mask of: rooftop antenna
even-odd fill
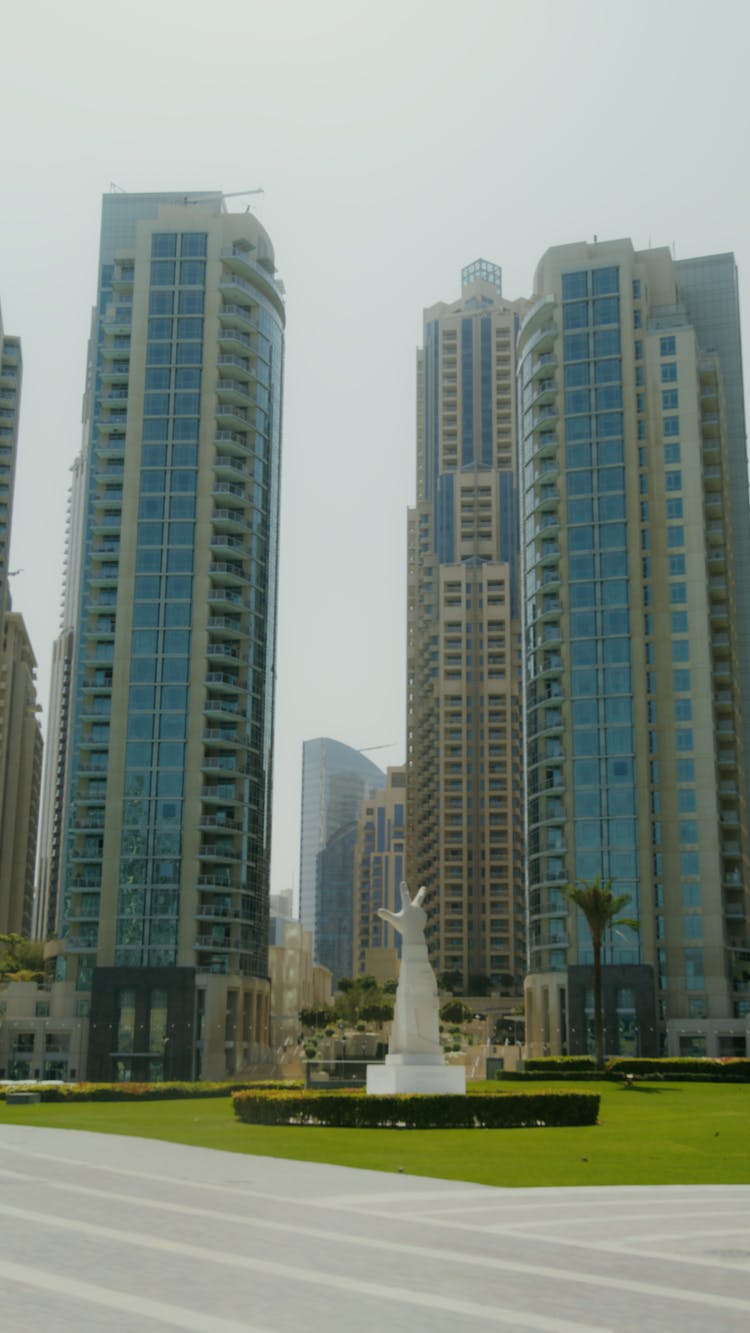
[[[369,747],[362,747],[357,750],[358,753],[365,753],[386,748],[392,748],[397,743],[393,742],[392,743],[382,744]]]
[[[126,190],[118,185],[114,181],[110,181],[109,186],[110,192],[117,193],[126,193]]]

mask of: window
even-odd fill
[[[597,296],[613,294],[619,292],[619,272],[616,266],[593,270],[592,281],[593,294]]]
[[[667,491],[681,490],[682,484],[681,472],[679,471],[669,472],[665,474],[665,485]]]
[[[675,362],[663,363],[661,369],[661,379],[662,383],[673,383],[677,381],[677,366]]]
[[[691,990],[702,990],[704,986],[703,950],[694,948],[686,948],[684,952],[685,958],[685,967],[686,989]]]
[[[681,498],[668,498],[666,502],[666,514],[668,519],[683,519],[683,502]]]
[[[151,267],[151,286],[169,286],[174,284],[175,280],[175,263],[165,260],[152,260]]]
[[[673,687],[676,692],[689,692],[691,687],[690,678],[690,670],[681,668],[673,670]]]
[[[587,294],[587,271],[564,274],[562,280],[562,290],[563,300],[568,300],[585,298]]]
[[[666,410],[678,408],[678,389],[671,389],[669,390],[662,390],[662,408]]]
[[[694,760],[681,758],[677,760],[677,781],[680,783],[690,783],[694,781],[695,775]]]
[[[580,301],[564,305],[563,324],[565,330],[580,328],[585,328],[588,323],[588,306],[586,301]]]
[[[207,234],[200,232],[189,232],[182,234],[181,249],[181,254],[183,258],[186,256],[205,256],[207,251]]]
[[[681,461],[681,453],[679,443],[664,444],[664,460],[666,464],[679,464]]]
[[[676,341],[674,336],[668,336],[660,338],[660,356],[664,357],[676,355]]]
[[[676,663],[684,663],[689,661],[689,649],[690,645],[688,640],[674,640],[672,643],[672,660]]]
[[[170,258],[175,256],[177,251],[177,235],[174,233],[156,233],[152,235],[152,240],[151,253],[153,258]]]

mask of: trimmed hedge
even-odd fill
[[[685,1057],[651,1059],[645,1058],[612,1057],[606,1063],[604,1069],[599,1070],[591,1057],[550,1057],[526,1061],[522,1071],[496,1071],[495,1078],[502,1081],[532,1082],[546,1081],[622,1080],[630,1074],[641,1080],[664,1080],[718,1082],[750,1082],[750,1058],[729,1058],[721,1059]]]
[[[260,1082],[229,1082],[213,1083],[209,1082],[111,1083],[81,1083],[69,1085],[17,1084],[0,1088],[0,1097],[4,1098],[7,1091],[24,1089],[38,1092],[42,1102],[85,1102],[94,1101],[131,1102],[141,1100],[161,1100],[227,1097],[231,1094],[245,1089],[285,1090],[304,1087],[301,1082],[271,1081]]]
[[[597,1121],[600,1099],[598,1094],[561,1092],[505,1094],[371,1095],[359,1091],[335,1093],[319,1092],[290,1093],[254,1090],[236,1092],[233,1097],[235,1115],[245,1123],[269,1125],[309,1125],[354,1128],[512,1128],[544,1126],[594,1125]]]
[[[720,1059],[693,1057],[662,1058],[658,1059],[615,1057],[607,1060],[606,1073],[612,1077],[623,1077],[629,1073],[642,1078],[676,1079],[691,1078],[700,1078],[707,1081],[750,1081],[750,1058],[732,1058]]]
[[[558,1071],[563,1072],[588,1071],[596,1070],[596,1063],[593,1056],[554,1056],[524,1060],[524,1070],[529,1073],[536,1072],[545,1073]]]

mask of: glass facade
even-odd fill
[[[178,968],[250,978],[266,977],[281,408],[284,313],[270,243],[254,217],[225,213],[220,196],[110,196],[104,200],[99,296],[90,370],[91,430],[87,459],[79,608],[74,659],[62,908],[57,926],[66,943],[58,970],[88,991],[95,968]]]
[[[574,881],[611,880],[640,929],[621,925],[605,939],[604,963],[622,968],[650,965],[662,1041],[669,1021],[696,1016],[698,1001],[708,1016],[736,1013],[732,991],[742,987],[739,891],[747,883],[747,848],[739,832],[743,758],[728,742],[740,708],[739,682],[727,678],[738,640],[731,624],[733,550],[729,538],[731,454],[724,428],[718,359],[695,344],[708,330],[694,326],[679,299],[681,273],[666,251],[634,252],[628,242],[570,247],[547,252],[537,273],[540,295],[521,329],[519,387],[522,429],[528,852],[528,895],[530,918],[530,1006],[533,1012],[536,975],[548,998],[545,1042],[567,1039],[550,1021],[548,975],[592,962],[591,942],[582,914],[571,912],[564,887]],[[626,1035],[612,998],[612,1028]],[[719,827],[709,812],[719,808]]]

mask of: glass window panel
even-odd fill
[[[596,330],[593,337],[593,348],[595,357],[619,356],[621,349],[619,329],[614,329]]]
[[[579,272],[564,274],[562,278],[562,290],[563,300],[568,300],[580,298],[585,298],[587,294],[587,271],[579,271]]]
[[[177,250],[177,234],[168,232],[156,232],[152,234],[151,254],[153,258],[170,258],[176,256]]]
[[[619,270],[615,265],[610,267],[595,269],[592,273],[592,289],[595,296],[607,295],[619,292]]]

